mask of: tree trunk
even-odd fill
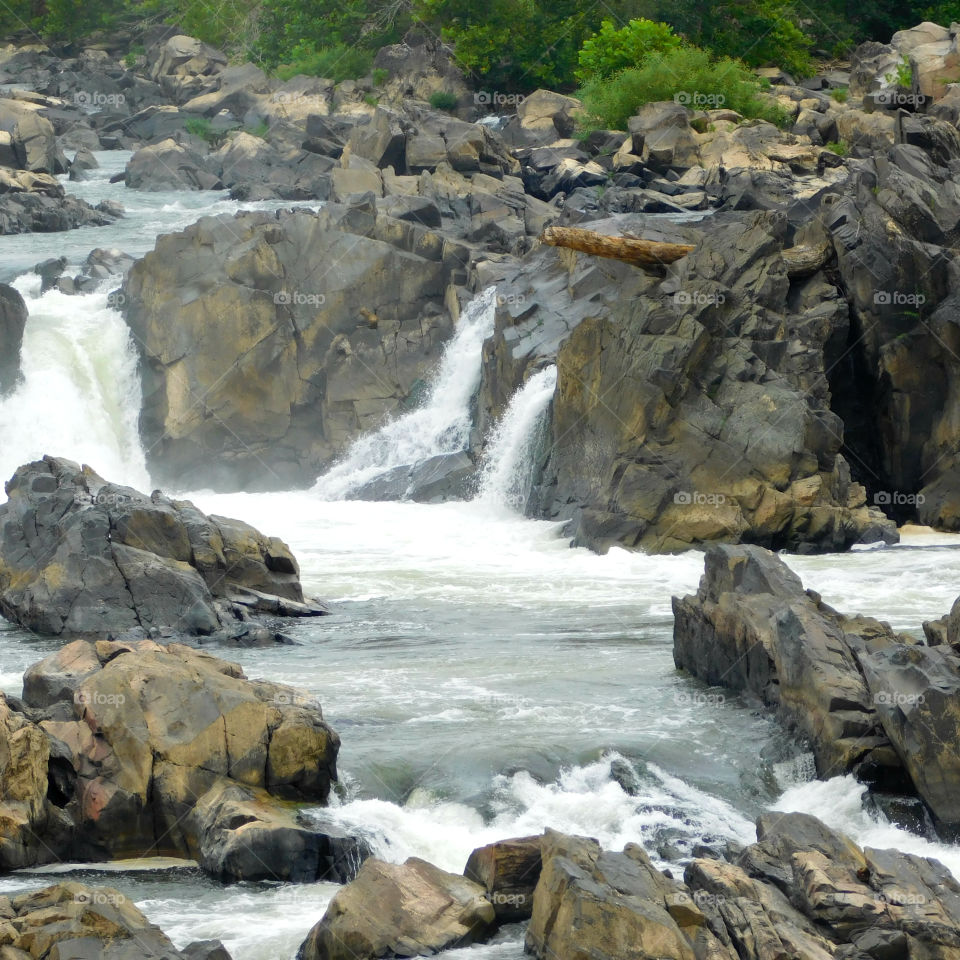
[[[640,266],[657,266],[674,262],[685,256],[695,248],[691,245],[645,240],[636,238],[608,236],[584,229],[551,226],[545,229],[540,237],[540,241],[547,245],[567,248],[597,256],[620,260]]]

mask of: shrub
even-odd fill
[[[212,144],[222,139],[222,135],[212,129],[211,121],[207,117],[201,116],[187,118],[184,123],[185,130],[192,135],[199,137]]]
[[[788,123],[786,112],[770,99],[762,95],[761,84],[753,73],[741,63],[726,57],[715,59],[707,51],[694,47],[683,47],[664,53],[650,55],[641,67],[622,71],[611,78],[592,81],[584,86],[581,93],[589,124],[607,128],[626,129],[627,122],[645,103],[676,100],[694,108],[699,105],[722,107],[734,110],[749,118],[766,119],[782,127]]]
[[[448,111],[455,110],[459,102],[456,95],[449,91],[439,90],[430,95],[429,102],[432,108],[439,110]]]
[[[678,48],[683,43],[668,24],[644,19],[633,19],[625,26],[618,29],[611,20],[604,20],[599,31],[585,41],[578,55],[579,66],[576,72],[577,79],[583,82],[609,77],[625,69],[640,66],[651,53],[662,53]]]
[[[336,83],[351,79],[357,79],[368,74],[372,65],[374,55],[372,51],[343,44],[315,49],[302,45],[294,49],[292,61],[277,66],[275,73],[278,78],[285,81],[299,74],[329,79]]]
[[[848,144],[842,140],[840,141],[833,141],[829,142],[825,145],[828,150],[839,156],[844,157],[848,155]]]
[[[371,75],[373,84],[378,87],[383,86],[389,78],[389,70],[382,68],[377,68],[373,70]]]
[[[846,87],[832,89],[830,95],[835,101],[842,104],[847,102],[849,94]]]

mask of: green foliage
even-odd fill
[[[270,125],[264,121],[258,124],[245,127],[243,131],[250,135],[265,140],[270,129]]]
[[[626,129],[628,119],[648,102],[675,100],[693,108],[722,107],[734,110],[749,118],[765,119],[782,126],[789,122],[786,113],[769,98],[763,96],[761,86],[754,74],[740,62],[725,57],[715,58],[707,51],[696,47],[683,47],[663,53],[650,55],[641,67],[625,70],[611,78],[592,81],[584,86],[581,92],[589,123],[606,128]]]
[[[848,145],[845,141],[841,140],[839,141],[833,141],[829,142],[825,145],[828,150],[839,156],[843,157],[847,156],[849,149]]]
[[[835,101],[842,104],[847,102],[849,94],[848,88],[842,87],[844,88],[836,88],[831,91],[830,95]]]
[[[449,91],[439,90],[430,95],[429,102],[432,108],[439,110],[448,111],[455,110],[459,102],[456,95]]]
[[[653,53],[663,53],[677,48],[683,43],[669,25],[641,18],[630,20],[628,24],[618,29],[612,20],[604,20],[599,31],[585,41],[578,55],[579,66],[575,73],[576,78],[582,82],[609,77],[624,69],[641,66],[646,57]]]
[[[364,95],[364,102],[369,106],[374,107],[378,106],[379,102],[379,97],[371,93]]]
[[[192,135],[199,137],[212,145],[218,145],[224,138],[224,133],[213,129],[210,120],[203,116],[187,117],[184,123],[185,130]]]
[[[124,57],[124,64],[128,69],[132,69],[136,65],[138,58],[145,54],[145,47],[141,44],[134,44]]]
[[[377,68],[373,70],[371,75],[374,86],[380,87],[384,85],[389,78],[389,70],[382,68]]]
[[[294,49],[292,61],[277,66],[275,73],[277,77],[284,81],[300,74],[325,78],[337,83],[350,79],[357,79],[370,73],[374,55],[372,51],[343,44],[333,46],[314,49],[302,44]]]

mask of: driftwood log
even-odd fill
[[[830,259],[834,252],[832,244],[828,241],[818,245],[802,245],[791,248],[784,249],[782,254],[787,268],[788,277],[796,278],[809,276],[821,269]]]
[[[629,237],[614,237],[579,228],[569,228],[552,226],[545,229],[540,237],[540,241],[547,245],[566,248],[602,257],[620,260],[640,266],[658,266],[679,260],[696,248],[692,245],[662,242]]]

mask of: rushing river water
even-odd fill
[[[852,778],[810,782],[810,762],[759,706],[677,674],[672,663],[670,596],[695,590],[703,565],[699,553],[661,558],[615,551],[603,557],[568,546],[559,525],[525,519],[513,510],[528,490],[530,452],[552,392],[554,368],[539,371],[515,399],[491,441],[479,492],[473,502],[427,505],[336,500],[357,482],[404,460],[392,444],[421,442],[423,456],[454,449],[466,439],[463,418],[488,318],[480,297],[443,358],[424,407],[360,443],[311,491],[265,494],[188,493],[203,510],[237,516],[289,541],[300,561],[306,591],[331,603],[332,616],[289,627],[299,645],[229,652],[250,675],[289,682],[315,692],[342,738],[341,781],[333,807],[315,813],[364,833],[380,856],[397,861],[414,854],[459,871],[472,848],[491,840],[554,828],[598,837],[609,848],[640,840],[657,860],[683,858],[698,844],[754,840],[753,818],[764,809],[805,809],[867,843],[936,855],[960,875],[960,848],[926,842],[867,814]],[[23,274],[15,281],[32,310],[23,350],[24,384],[0,405],[0,466],[4,474],[46,452],[86,461],[111,479],[150,487],[136,433],[138,386],[135,353],[121,318],[106,299],[113,284],[83,298],[39,293],[38,277]],[[73,875],[117,886],[179,943],[219,936],[238,960],[289,960],[337,888],[331,885],[214,884],[187,864],[151,863],[72,867]],[[960,589],[960,538],[915,532],[900,546],[825,557],[785,558],[808,584],[841,610],[873,614],[909,631],[948,610]],[[94,245],[144,253],[157,233],[181,227],[204,213],[235,211],[243,206],[215,194],[135,194],[105,180],[126,158],[101,154],[102,178],[68,188],[92,201],[108,196],[125,203],[130,219],[115,227],[48,236],[1,238],[0,253],[13,276],[47,256],[64,254],[79,262]],[[22,669],[58,646],[3,623],[0,627],[0,689],[18,694]],[[517,960],[523,951],[516,927],[490,945],[448,954],[478,960]],[[0,877],[0,893],[52,882],[49,869]]]

